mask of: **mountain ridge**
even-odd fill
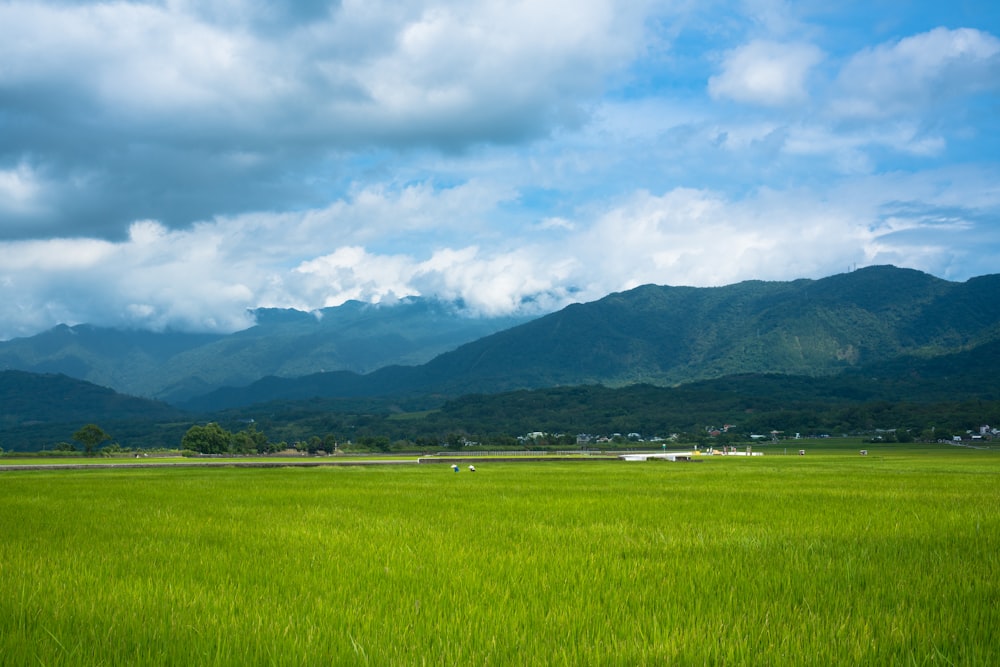
[[[222,386],[247,384],[265,376],[294,377],[324,370],[352,370],[362,374],[390,364],[420,364],[463,343],[524,321],[526,317],[467,317],[456,303],[408,297],[390,306],[353,301],[312,312],[264,307],[253,311],[257,322],[247,329],[228,334],[201,334],[170,331],[158,332],[97,327],[87,324],[73,326],[59,325],[35,336],[0,342],[0,369],[63,374],[113,388],[118,392],[176,403]]]
[[[293,379],[269,378],[257,384],[268,391],[212,407],[212,412],[186,413],[165,404],[117,394],[110,389],[60,375],[0,371],[0,446],[25,450],[44,448],[66,439],[83,423],[96,422],[127,446],[174,448],[190,424],[213,419],[238,430],[252,419],[275,440],[294,441],[332,433],[348,438],[380,436],[423,443],[441,443],[455,433],[480,434],[504,443],[513,435],[529,431],[670,433],[679,430],[692,433],[714,424],[735,423],[749,433],[774,428],[816,433],[821,428],[845,432],[899,427],[919,431],[967,428],[1000,421],[1000,336],[995,336],[997,314],[981,301],[998,295],[996,279],[978,280],[953,294],[956,284],[929,283],[935,293],[916,295],[924,305],[890,318],[897,301],[874,293],[862,313],[901,321],[907,325],[890,330],[909,343],[908,353],[874,360],[866,349],[854,361],[836,358],[838,370],[814,375],[744,372],[665,386],[630,382],[613,387],[594,383],[548,385],[534,389],[504,389],[486,362],[487,385],[475,374],[495,350],[502,352],[509,336],[524,343],[520,333],[496,335],[444,355],[444,361],[417,367],[388,367],[365,376],[342,371]],[[554,341],[567,334],[567,323],[593,322],[595,326],[607,324],[607,317],[583,304],[543,327]],[[756,312],[745,292],[735,289],[745,306],[727,309],[726,291],[712,293],[706,312],[746,314]],[[626,305],[631,296],[656,302],[660,290],[655,287],[613,298]],[[798,312],[803,307],[782,302],[788,293],[769,299],[770,306]],[[798,301],[824,311],[809,293]],[[697,293],[683,289],[675,296],[684,300]],[[959,327],[956,318],[975,320],[970,327]],[[751,291],[759,296],[766,285],[750,285]],[[617,341],[626,334],[611,327]],[[478,385],[483,391],[464,391]]]
[[[573,304],[561,310],[465,344],[416,367],[389,366],[365,375],[346,373],[308,375],[292,380],[270,377],[244,387],[223,388],[184,404],[192,410],[221,409],[271,400],[331,396],[349,397],[433,393],[452,396],[566,385],[601,384],[614,387],[638,383],[666,386],[735,374],[758,373],[821,376],[906,355],[930,357],[953,353],[1000,338],[1000,275],[983,276],[959,284],[910,269],[878,266],[816,280],[804,279],[785,282],[746,281],[727,286],[706,288],[645,285],[585,304]]]

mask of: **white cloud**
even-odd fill
[[[140,112],[161,118],[180,111],[196,111],[218,106],[233,98],[246,103],[267,88],[266,81],[253,73],[254,53],[264,46],[237,34],[227,33],[159,7],[131,3],[67,5],[46,5],[13,2],[0,7],[0,59],[7,64],[0,72],[0,85],[67,86],[62,94],[68,97],[81,92],[103,112],[118,116]]]
[[[573,222],[562,217],[548,217],[538,223],[537,228],[543,230],[560,230],[571,231],[575,230],[575,226]]]
[[[817,76],[810,87],[810,73],[827,58],[809,44],[783,44],[755,41],[727,53],[720,73],[709,80],[709,94],[718,99],[730,99],[764,106],[737,118],[712,108],[710,120],[696,127],[705,143],[713,132],[720,147],[758,162],[779,152],[788,159],[809,159],[810,171],[828,170],[833,174],[874,174],[888,162],[908,158],[917,166],[923,160],[945,156],[951,142],[966,141],[975,135],[989,109],[980,103],[1000,88],[1000,39],[976,29],[936,29],[862,50],[847,56],[832,82]],[[978,106],[967,103],[972,95],[983,95]],[[769,156],[759,152],[763,148],[775,151]]]
[[[807,80],[810,70],[822,60],[823,54],[815,45],[803,43],[781,43],[757,40],[727,52],[724,58],[721,73],[708,79],[708,91],[713,98],[729,98],[736,101],[771,107],[800,103],[808,98]]]
[[[453,227],[468,235],[478,229],[488,237],[485,219],[507,196],[506,190],[472,181],[439,190],[424,182],[400,186],[384,184],[360,188],[349,197],[325,208],[295,213],[256,213],[204,221],[184,230],[173,230],[154,220],[133,222],[125,240],[116,243],[92,239],[55,239],[0,243],[0,295],[7,299],[0,307],[0,319],[8,322],[7,336],[36,326],[53,316],[59,319],[47,323],[94,321],[159,329],[230,330],[248,325],[245,309],[261,306],[297,307],[306,310],[339,304],[348,299],[376,301],[423,293],[414,276],[434,273],[433,262],[423,265],[420,257],[437,237]],[[20,303],[50,303],[50,308],[27,317]],[[406,251],[391,252],[396,245]]]
[[[44,189],[44,183],[34,167],[23,161],[11,169],[0,169],[0,213],[13,214],[29,214],[36,213],[42,206],[42,196]]]
[[[578,261],[564,253],[556,253],[548,246],[526,244],[518,249],[485,252],[475,247],[440,251],[418,267],[413,280],[422,295],[436,295],[449,299],[462,299],[471,311],[491,315],[500,315],[519,311],[533,313],[554,309],[570,303],[567,284]]]
[[[341,192],[358,150],[406,151],[426,147],[456,154],[481,146],[522,144],[581,124],[615,72],[620,72],[645,48],[647,1],[621,6],[611,0],[480,1],[421,0],[403,5],[388,0],[347,1],[320,8],[249,2],[0,3],[0,109],[10,130],[0,144],[0,164],[15,164],[30,157],[61,181],[48,200],[43,228],[47,234],[117,236],[134,219],[154,218],[173,228],[198,220],[256,210],[318,208]],[[0,235],[13,238],[31,235],[25,221],[0,221]],[[88,187],[71,187],[72,180],[84,178]]]
[[[283,296],[286,300],[291,297],[308,305],[302,309],[311,309],[339,305],[348,300],[357,300],[376,303],[385,300],[392,300],[417,293],[409,281],[414,270],[415,260],[406,256],[375,255],[358,246],[340,247],[332,253],[303,262],[295,270],[285,286],[294,292]]]
[[[867,176],[822,189],[759,189],[739,198],[707,189],[673,188],[659,194],[637,191],[600,213],[581,214],[568,221],[578,232],[549,235],[532,231],[494,246],[469,243],[424,244],[389,252],[318,235],[317,217],[332,225],[374,204],[361,198],[338,203],[334,214],[330,210],[218,219],[177,231],[150,220],[133,223],[128,238],[116,243],[81,238],[0,243],[0,336],[7,337],[60,323],[95,322],[128,326],[230,331],[249,325],[245,309],[261,306],[295,307],[306,311],[351,300],[390,301],[411,294],[463,300],[472,311],[492,314],[555,309],[575,300],[590,300],[644,283],[709,286],[749,279],[788,279],[829,275],[854,264],[893,262],[943,275],[956,271],[965,276],[988,272],[993,257],[981,251],[986,219],[1000,211],[997,173],[980,170],[949,170],[930,175]],[[401,206],[419,219],[449,198],[447,191],[436,198],[424,192],[412,200],[396,193],[377,205]]]
[[[705,190],[678,188],[659,195],[639,193],[598,219],[581,242],[587,257],[587,266],[601,266],[599,275],[605,288],[609,282],[616,283],[619,289],[647,283],[706,286],[727,284],[753,276],[764,279],[808,275],[856,250],[862,241],[863,228],[846,216],[823,207],[810,210],[796,193],[777,194],[764,191],[744,200],[732,201],[717,193]]]
[[[832,104],[834,112],[843,116],[862,118],[880,118],[909,113],[920,113],[926,108],[949,99],[984,90],[1000,88],[1000,39],[983,31],[967,28],[952,30],[940,27],[933,30],[861,51],[852,57],[841,70],[837,80],[839,96]]]
[[[151,0],[147,2],[17,2],[0,2],[0,236],[0,265],[0,337],[65,322],[225,330],[247,325],[245,308],[279,306],[313,309],[353,299],[388,300],[414,293],[464,299],[471,309],[492,313],[527,307],[550,308],[646,282],[711,285],[749,278],[817,277],[871,261],[890,261],[960,278],[993,270],[983,249],[997,247],[998,194],[996,169],[947,167],[927,176],[928,165],[953,165],[957,157],[992,166],[1000,40],[983,30],[940,28],[878,45],[883,27],[852,31],[848,47],[839,28],[805,23],[810,10],[778,0],[745,0],[738,14],[723,5],[660,2],[448,0],[263,3],[256,0]]]
[[[602,90],[606,74],[625,65],[642,45],[642,14],[618,8],[609,0],[570,3],[551,0],[544,2],[416,3],[405,10],[385,2],[346,2],[314,22],[292,31],[209,21],[194,5],[119,3],[56,5],[16,2],[0,5],[0,86],[62,89],[56,94],[88,103],[98,123],[114,117],[174,135],[190,133],[192,122],[231,134],[266,129],[281,136],[314,135],[339,146],[394,136],[402,140],[437,142],[446,128],[467,128],[471,140],[487,140],[515,133],[544,131],[550,124],[575,118],[577,104]],[[226,13],[247,15],[250,6]]]
[[[416,20],[400,26],[394,48],[383,53],[362,68],[360,79],[377,107],[389,114],[419,118],[458,112],[494,113],[501,110],[517,110],[543,99],[560,106],[559,97],[573,92],[595,92],[603,86],[602,75],[625,62],[642,41],[636,13],[616,7],[610,2],[599,0],[588,2],[491,2],[427,7]]]
[[[1000,189],[989,183],[997,174],[995,170],[962,169],[916,174],[875,175],[842,179],[830,186],[779,190],[764,187],[743,197],[730,197],[710,190],[677,188],[658,195],[640,191],[592,221],[585,234],[575,238],[567,252],[579,260],[580,270],[573,276],[588,297],[645,283],[706,286],[721,285],[752,278],[779,280],[830,275],[853,265],[892,263],[947,277],[965,277],[995,272],[990,253],[983,250],[997,241],[991,222],[1000,212]]]
[[[11,273],[50,272],[70,277],[74,272],[91,270],[109,261],[115,251],[115,245],[109,242],[93,239],[52,239],[43,241],[31,241],[4,245],[1,253],[3,270]]]

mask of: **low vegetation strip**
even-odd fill
[[[174,462],[164,462],[66,463],[16,464],[0,465],[0,472],[11,471],[118,469],[167,468],[218,468],[222,467],[249,468],[316,467],[391,465],[417,464],[417,459],[386,459],[318,459],[263,461],[243,461],[231,459],[220,461],[197,461],[185,460]]]
[[[0,653],[4,665],[19,665],[584,664],[1000,664],[995,628],[1000,624],[1000,460],[995,452],[942,448],[933,452],[893,449],[798,456],[711,457],[699,466],[609,462],[528,464],[477,460],[475,475],[429,465],[287,468],[211,467],[32,471],[4,477],[0,489]]]
[[[466,455],[425,456],[418,459],[420,464],[444,463],[453,464],[451,463],[464,464],[468,463],[477,464],[488,462],[528,463],[551,462],[596,462],[614,460],[618,457],[611,455],[594,455],[590,456],[572,455],[546,455],[542,454],[531,456],[514,456],[496,455],[488,456]]]

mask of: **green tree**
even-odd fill
[[[232,442],[233,434],[213,422],[204,426],[194,425],[186,432],[181,441],[182,449],[205,454],[221,454],[229,452]]]
[[[231,434],[229,449],[232,453],[247,454],[263,453],[269,451],[269,443],[265,434],[257,430],[256,425],[252,422],[247,428],[241,431]]]
[[[92,455],[101,443],[111,438],[111,436],[95,424],[91,423],[83,426],[73,434],[73,439],[82,444],[86,455]]]
[[[256,444],[246,431],[241,431],[232,435],[230,446],[232,452],[239,454],[252,454],[257,452]]]
[[[271,450],[271,444],[265,434],[258,430],[255,423],[251,423],[248,427],[241,432],[253,443],[253,450],[260,454]]]

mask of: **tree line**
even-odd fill
[[[731,424],[723,439],[738,441],[777,430],[788,434],[874,434],[904,442],[948,439],[985,424],[1000,424],[1000,400],[985,387],[978,390],[990,398],[962,398],[962,387],[954,387],[955,400],[888,400],[830,382],[789,378],[732,378],[694,386],[673,389],[639,385],[616,389],[594,385],[466,396],[448,401],[433,409],[402,413],[398,404],[346,406],[332,401],[265,405],[213,415],[207,423],[115,423],[110,425],[117,438],[136,449],[177,449],[204,455],[273,453],[293,448],[305,453],[353,451],[429,451],[467,448],[472,443],[495,449],[525,447],[518,437],[533,432],[546,433],[545,441],[526,446],[575,447],[577,434],[605,435],[636,432],[646,438],[675,436],[680,443],[708,442],[710,428]],[[127,452],[102,427],[89,423],[72,434],[76,444],[62,442],[54,447],[55,454],[115,454]],[[48,425],[54,442],[59,424]]]
[[[213,422],[202,425],[192,425],[181,439],[181,449],[185,452],[207,455],[238,454],[262,454],[278,452],[286,448],[286,443],[274,443],[252,423],[244,429],[234,433]]]

